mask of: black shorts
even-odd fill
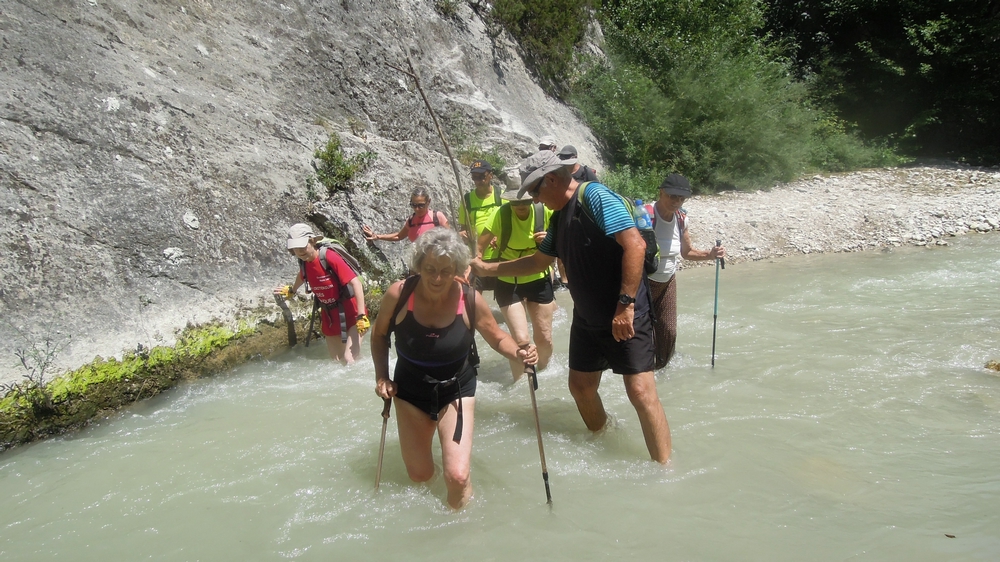
[[[637,374],[653,370],[655,359],[655,349],[653,339],[651,318],[648,313],[633,319],[634,336],[630,339],[619,342],[614,339],[610,323],[605,327],[595,328],[586,325],[574,318],[571,328],[569,350],[569,368],[580,372],[599,372],[610,368],[614,373],[624,375]]]
[[[422,376],[397,368],[394,374],[394,381],[397,386],[396,397],[410,403],[426,413],[432,420],[437,421],[440,411],[449,404],[460,398],[469,397],[474,397],[477,385],[477,372],[474,367],[466,366],[465,370],[458,376],[456,381],[449,383],[436,383],[426,382]]]
[[[494,295],[496,303],[502,308],[525,299],[530,302],[541,304],[547,304],[554,301],[554,293],[550,276],[547,275],[543,278],[525,283],[512,284],[501,280],[497,280]]]
[[[475,276],[473,282],[473,286],[477,292],[483,293],[494,290],[497,283],[497,277],[487,277]]]

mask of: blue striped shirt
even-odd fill
[[[597,224],[606,235],[613,238],[617,233],[635,227],[635,221],[621,199],[605,185],[595,182],[590,182],[584,194],[584,202]],[[546,255],[557,257],[554,230],[559,222],[555,213],[550,222],[546,237],[539,247],[539,251]]]

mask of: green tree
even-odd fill
[[[814,98],[834,105],[842,117],[857,124],[866,136],[896,138],[905,149],[917,155],[954,157],[992,163],[1000,160],[1000,102],[1000,3],[995,0],[878,0],[767,0],[765,33],[794,44],[793,65],[797,75],[809,80]]]
[[[612,162],[636,168],[625,175],[629,178],[648,178],[648,171],[677,171],[690,177],[697,185],[713,188],[730,186],[757,187],[788,179],[809,169],[841,169],[876,163],[877,153],[866,149],[836,120],[810,102],[805,85],[793,78],[780,50],[758,35],[764,20],[757,0],[663,2],[650,0],[616,0],[605,3],[601,16],[610,54],[609,63],[592,65],[576,84],[573,98],[604,145]]]

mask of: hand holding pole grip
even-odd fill
[[[718,258],[722,269],[725,269],[725,258],[723,257]],[[716,247],[720,247],[721,245],[721,239],[717,239],[716,243]]]

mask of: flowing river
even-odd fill
[[[446,509],[440,475],[427,486],[409,483],[399,455],[394,417],[390,420],[380,492],[373,491],[382,418],[369,357],[349,369],[330,363],[322,343],[180,387],[78,433],[0,454],[0,561],[94,560],[530,560],[998,560],[1000,551],[1000,374],[983,368],[989,359],[1000,359],[1000,237],[988,235],[955,239],[950,247],[785,258],[772,263],[735,264],[721,272],[716,364],[711,368],[715,268],[692,268],[679,273],[679,356],[657,375],[659,392],[671,425],[674,448],[671,467],[649,462],[636,417],[617,375],[605,374],[602,395],[615,424],[597,436],[586,431],[566,387],[567,310],[556,314],[557,352],[537,391],[553,504],[546,506],[529,392],[524,380],[512,386],[506,362],[479,342],[483,357],[476,411],[473,457],[474,500],[460,513]]]

